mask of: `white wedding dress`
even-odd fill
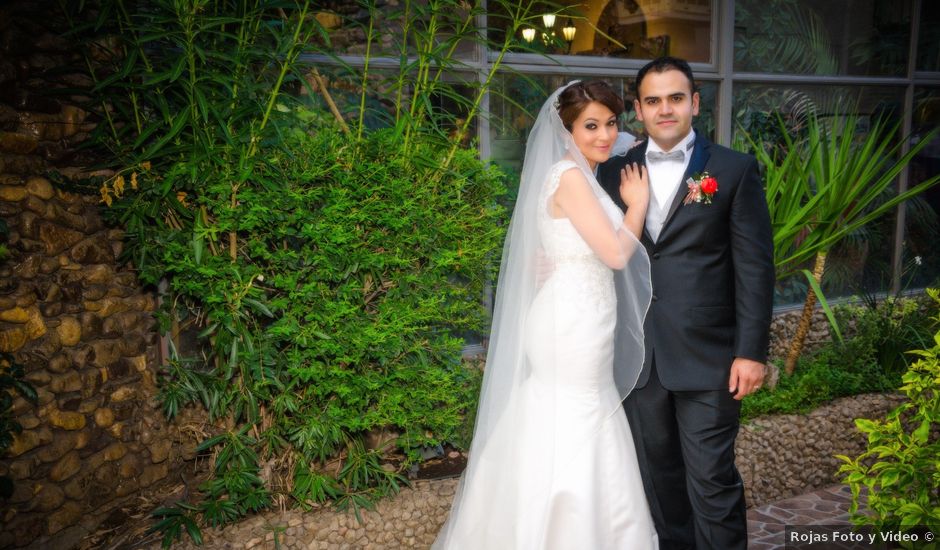
[[[555,219],[549,213],[551,198],[565,169],[578,169],[574,162],[564,160],[554,164],[540,192],[536,221],[542,248],[554,267],[532,302],[524,321],[524,350],[528,368],[511,405],[496,422],[484,446],[471,450],[469,469],[473,476],[463,479],[450,517],[433,548],[455,550],[656,550],[658,542],[642,486],[632,437],[613,378],[614,342],[617,314],[613,271],[599,259],[567,218]],[[615,228],[622,224],[622,213],[594,180],[590,185]]]

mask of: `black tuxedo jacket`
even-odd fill
[[[653,242],[645,229],[641,240],[650,257],[653,298],[645,323],[646,360],[636,387],[646,386],[653,356],[662,385],[671,391],[727,389],[731,363],[736,356],[766,362],[774,283],[773,245],[770,218],[756,160],[752,157],[712,143],[697,133],[691,159],[657,241]],[[626,208],[619,195],[620,169],[629,163],[645,164],[646,142],[628,151],[625,156],[613,157],[598,167],[598,181],[621,209]],[[718,181],[718,187],[711,204],[699,203],[682,204],[687,192],[686,179],[706,171]]]

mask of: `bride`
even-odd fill
[[[468,465],[460,482],[449,517],[432,548],[441,550],[656,549],[658,542],[643,491],[633,440],[620,403],[635,383],[643,361],[643,322],[651,297],[649,261],[639,241],[650,193],[645,169],[630,165],[621,175],[620,194],[628,208],[624,216],[594,179],[595,165],[608,159],[618,134],[617,117],[623,110],[623,102],[606,82],[575,82],[556,90],[541,109],[528,141],[519,193],[504,249],[482,391]]]

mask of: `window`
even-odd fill
[[[937,245],[940,240],[940,183],[906,205],[905,234],[902,261],[902,286],[915,288],[937,284],[940,273],[940,252]],[[922,134],[940,126],[940,88],[916,88],[915,93],[912,133],[912,139],[917,140]],[[911,161],[909,184],[914,185],[928,178],[940,173],[940,138],[936,138]]]
[[[808,110],[814,110],[821,119],[848,112],[862,115],[860,132],[864,132],[866,119],[872,121],[880,117],[886,117],[889,123],[900,123],[903,113],[904,88],[885,86],[857,86],[780,84],[741,84],[735,86],[734,99],[736,118],[735,140],[743,140],[743,131],[756,135],[782,138],[776,116],[781,115],[788,126],[797,126]],[[893,211],[845,238],[829,251],[823,288],[827,297],[847,296],[864,292],[885,290],[890,287],[892,278],[892,256],[896,218]],[[807,283],[802,274],[777,282],[776,305],[785,305],[802,302],[806,295]],[[812,261],[803,268],[813,270]]]
[[[828,0],[824,2],[809,0],[739,0],[735,2],[734,65],[736,71],[812,75],[903,76],[907,71],[910,37],[911,0]]]
[[[426,0],[413,0],[409,2],[376,2],[373,14],[356,0],[327,0],[320,3],[320,10],[313,15],[321,24],[326,35],[316,38],[321,46],[332,54],[362,56],[369,49],[372,57],[385,56],[397,58],[404,50],[413,54],[420,41],[432,36],[432,18],[436,44],[450,39],[459,33],[461,37],[455,50],[455,57],[463,59],[474,59],[477,50],[474,39],[475,27],[475,16],[481,12],[467,9],[450,9],[433,11]],[[372,39],[369,44],[370,15],[374,16],[371,29]],[[455,3],[448,8],[459,4]]]
[[[583,2],[564,2],[557,4],[544,4],[536,9],[526,26],[519,30],[515,50],[538,53],[640,59],[651,59],[664,55],[678,56],[694,62],[711,62],[712,1],[707,0],[587,0]],[[490,33],[500,41],[507,30],[506,12],[495,5],[490,20]]]
[[[933,1],[926,0],[922,2],[919,29],[918,51],[916,67],[920,71],[940,71],[940,3]]]
[[[896,86],[805,85],[786,83],[765,84],[739,83],[734,87],[735,139],[740,139],[739,133],[743,130],[751,133],[772,132],[776,129],[775,113],[789,117],[797,117],[813,108],[821,117],[850,111],[874,116],[887,115],[894,121],[901,121],[904,89]]]

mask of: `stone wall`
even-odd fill
[[[54,190],[50,183],[39,175],[0,173],[0,211],[11,229],[9,247],[13,257],[0,268],[0,351],[13,353],[16,361],[25,366],[26,378],[37,390],[39,400],[35,405],[18,396],[12,410],[23,429],[0,464],[0,473],[12,477],[16,488],[4,511],[0,547],[54,536],[111,498],[126,496],[165,476],[172,442],[165,438],[145,440],[141,434],[162,426],[162,416],[153,399],[155,392],[156,336],[153,317],[154,297],[138,288],[134,273],[115,267],[115,258],[121,247],[121,233],[104,228],[96,212],[95,199]]]
[[[854,422],[855,418],[881,418],[904,400],[901,394],[868,394],[834,400],[807,414],[769,415],[758,418],[741,427],[736,444],[736,462],[745,484],[748,506],[758,506],[840,482],[836,473],[841,463],[834,455],[858,456],[866,447],[867,439],[857,431]]]
[[[96,513],[166,477],[180,446],[171,438],[155,397],[155,367],[158,363],[153,294],[140,288],[133,272],[117,262],[122,249],[122,232],[105,227],[98,213],[98,198],[64,191],[46,179],[49,170],[78,175],[85,160],[75,151],[91,129],[86,113],[61,95],[46,93],[78,82],[83,77],[56,69],[84,63],[61,37],[64,23],[55,19],[54,3],[18,1],[0,5],[0,214],[10,230],[7,247],[11,256],[0,263],[0,351],[12,353],[16,362],[25,366],[26,378],[38,391],[38,404],[17,397],[12,410],[23,431],[0,461],[0,474],[14,479],[13,497],[0,501],[0,548],[28,545],[44,548],[69,548],[95,526]]]
[[[792,338],[796,331],[797,326],[802,315],[802,307],[776,313],[772,321],[770,333],[769,358],[774,359],[786,359]],[[829,323],[823,311],[817,304],[806,339],[803,354],[809,354],[832,340],[829,330]]]

